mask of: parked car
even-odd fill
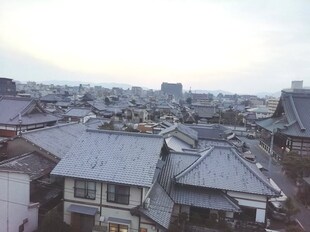
[[[280,192],[281,196],[279,197],[269,199],[268,203],[267,204],[267,212],[271,218],[282,221],[286,220],[287,216],[286,210],[284,206],[284,204],[287,199],[287,197],[273,180],[270,177],[270,182],[272,186]]]
[[[246,138],[251,139],[255,139],[256,138],[255,133],[248,133],[246,136]]]

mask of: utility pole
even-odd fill
[[[269,177],[271,172],[271,167],[273,152],[274,136],[274,126],[272,129],[271,137],[270,150],[268,167]]]

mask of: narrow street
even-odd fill
[[[271,168],[265,174],[270,176],[282,190],[287,196],[294,198],[297,191],[297,187],[293,181],[285,175],[283,174],[281,165],[273,159],[270,166]],[[263,150],[259,146],[259,141],[255,139],[251,140],[244,137],[238,137],[248,145],[252,153],[256,155],[257,162],[261,163],[264,168],[268,169],[269,163],[269,155]],[[296,219],[298,220],[305,230],[310,232],[310,209],[304,208],[306,207],[297,202],[300,212],[296,215]]]

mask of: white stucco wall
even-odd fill
[[[37,229],[38,225],[38,205],[34,205],[33,207],[29,207],[30,205],[30,180],[28,175],[21,173],[5,171],[0,171],[0,226],[1,230],[10,232],[14,232],[19,231],[19,226],[24,224],[24,232],[31,232]]]
[[[266,210],[261,209],[257,209],[256,212],[256,222],[260,222],[263,223],[265,222]]]
[[[138,187],[130,186],[130,191],[129,204],[127,205],[109,202],[107,202],[107,184],[102,182],[102,194],[101,191],[101,183],[97,182],[96,185],[96,197],[94,200],[79,198],[74,197],[74,179],[70,178],[65,179],[64,204],[64,221],[69,224],[71,223],[71,213],[66,209],[72,204],[81,205],[98,208],[98,212],[95,216],[95,226],[100,224],[99,220],[100,216],[103,216],[105,220],[101,225],[108,225],[108,218],[111,217],[128,220],[132,221],[129,226],[132,230],[130,231],[137,231],[139,227],[139,217],[131,215],[130,210],[131,209],[141,204],[141,193],[144,197],[148,189],[143,189]],[[100,212],[100,202],[102,206]],[[102,200],[99,199],[102,197]]]
[[[178,138],[186,143],[190,145],[194,148],[196,147],[195,140],[184,134],[176,130],[171,132],[170,131],[169,135],[174,136]]]

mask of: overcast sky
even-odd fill
[[[23,81],[64,80],[99,82],[117,82],[157,89],[159,89],[162,82],[181,82],[184,88],[216,90],[220,89],[238,93],[275,92],[290,86],[291,80],[304,80],[304,86],[310,86],[310,0],[303,0],[196,0],[158,0],[154,1],[118,0],[109,1],[97,0],[82,1],[76,0],[0,0],[0,75]]]

